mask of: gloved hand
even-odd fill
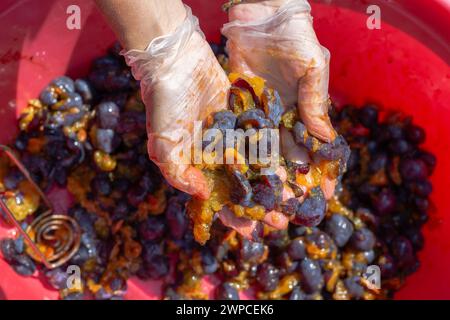
[[[150,43],[145,51],[137,50],[130,50],[124,54],[127,64],[131,67],[134,77],[141,81],[142,98],[147,108],[148,151],[151,159],[158,165],[167,181],[175,187],[187,193],[206,199],[210,196],[207,182],[200,170],[185,162],[180,159],[180,151],[189,150],[192,143],[194,121],[204,121],[209,114],[216,112],[227,107],[227,93],[230,86],[229,80],[217,60],[199,28],[198,19],[192,15],[190,8],[186,6],[186,19],[173,33],[156,38]]]
[[[313,28],[310,12],[311,8],[306,0],[270,0],[260,1],[250,0],[234,6],[229,11],[229,22],[223,27],[222,32],[228,39],[227,45],[230,56],[230,69],[235,72],[258,76],[267,80],[268,86],[278,91],[285,105],[290,106],[296,105],[303,122],[311,134],[326,142],[331,142],[337,136],[329,120],[328,113],[329,100],[328,93],[329,67],[330,54],[328,50],[320,45]]]
[[[301,118],[310,133],[326,143],[335,140],[336,133],[332,126],[328,115],[329,99],[328,93],[329,65],[330,55],[328,50],[320,45],[313,28],[310,12],[311,8],[306,0],[248,0],[240,4],[233,6],[229,11],[229,22],[223,26],[222,33],[228,38],[227,47],[230,57],[230,70],[250,76],[258,76],[266,79],[268,87],[272,87],[278,91],[285,106],[297,106]],[[296,144],[288,131],[282,129],[280,136],[283,156],[292,162],[303,163],[310,161],[307,152]],[[334,193],[336,181],[324,176],[322,179],[321,188],[326,198],[330,198]]]
[[[150,157],[159,167],[163,175],[171,185],[189,194],[205,199],[209,197],[209,190],[207,182],[201,171],[190,164],[180,162],[179,151],[190,149],[193,141],[185,138],[193,136],[193,125],[196,120],[204,121],[211,114],[227,107],[227,100],[230,83],[199,28],[197,18],[193,16],[190,8],[186,7],[187,15],[185,21],[174,33],[154,39],[145,51],[131,50],[124,54],[127,63],[132,69],[134,77],[141,81],[142,97],[147,109],[148,150]],[[218,215],[225,225],[250,238],[255,231],[256,222],[249,220],[243,221],[231,218],[227,220],[223,214]],[[282,228],[288,226],[285,218],[285,222]],[[230,211],[225,207],[224,212]]]

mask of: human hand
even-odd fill
[[[223,27],[222,32],[228,39],[227,45],[230,56],[230,69],[234,72],[242,73],[251,76],[255,75],[266,79],[268,86],[277,90],[286,106],[297,105],[300,116],[309,133],[326,142],[331,142],[336,136],[328,115],[329,100],[328,96],[329,62],[330,55],[327,49],[321,46],[315,34],[310,13],[310,6],[306,0],[267,0],[265,1],[251,1],[233,6],[229,11],[229,18],[230,22]]]
[[[149,45],[146,50],[130,50],[124,54],[128,65],[131,66],[134,77],[141,81],[142,98],[146,106],[147,116],[148,151],[151,159],[159,166],[163,175],[171,185],[187,193],[207,200],[210,191],[206,180],[200,170],[185,162],[180,161],[180,152],[184,146],[190,148],[192,141],[186,137],[193,138],[194,121],[204,121],[211,114],[227,107],[227,93],[230,86],[229,80],[217,60],[199,28],[197,18],[193,16],[190,9],[186,6],[186,17],[184,21],[173,33],[155,38]]]

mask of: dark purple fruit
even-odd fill
[[[150,216],[152,217],[148,217],[145,221],[140,224],[139,229],[139,234],[141,238],[142,239],[147,241],[150,240],[154,240],[161,239],[163,236],[165,232],[165,222],[162,218],[156,217]]]
[[[252,188],[253,192],[253,198],[252,198],[254,202],[261,205],[265,207],[267,211],[271,211],[275,209],[276,205],[276,197],[273,189],[267,185],[263,183],[255,183]]]
[[[372,203],[374,207],[377,214],[382,215],[387,215],[391,213],[395,210],[397,202],[394,192],[389,189],[383,189],[379,194],[374,196]]]
[[[241,247],[239,253],[240,258],[242,262],[257,263],[262,257],[265,251],[265,247],[263,243],[251,241],[246,239],[243,239],[241,243]]]
[[[279,270],[271,264],[269,263],[264,263],[258,268],[257,277],[257,281],[264,291],[270,291],[275,290],[278,285],[279,281]]]
[[[306,294],[302,291],[300,287],[296,286],[297,287],[294,287],[289,296],[289,300],[306,300]]]
[[[347,290],[347,291],[352,298],[358,299],[362,298],[363,295],[365,291],[363,286],[361,284],[361,278],[358,276],[354,276],[344,279],[344,284]]]
[[[106,153],[111,153],[114,151],[115,147],[114,134],[115,136],[114,130],[110,129],[97,129],[96,132],[96,141],[98,149],[102,150]]]
[[[107,129],[115,129],[119,122],[120,111],[118,106],[113,102],[103,102],[96,106],[97,122],[100,128]]]
[[[406,140],[402,139],[397,139],[391,141],[388,146],[389,150],[394,154],[401,155],[407,154],[406,153],[411,150],[411,146],[410,145]]]
[[[305,258],[306,256],[306,250],[304,240],[301,236],[297,238],[293,239],[290,243],[287,249],[287,251],[292,260],[301,260]]]
[[[378,119],[378,109],[375,105],[369,104],[360,109],[358,113],[358,118],[359,120],[365,127],[370,128],[376,125],[377,125]]]
[[[427,211],[429,207],[429,202],[427,198],[416,197],[414,200],[414,203],[419,210],[422,211]]]
[[[91,188],[93,192],[99,194],[103,196],[107,196],[112,192],[112,188],[111,183],[108,177],[103,175],[98,175],[92,180],[91,184]]]
[[[293,131],[294,139],[296,143],[297,144],[301,146],[305,146],[306,140],[309,135],[307,131],[306,126],[302,123],[298,121],[294,124]]]
[[[233,170],[230,175],[233,188],[230,194],[231,201],[235,203],[244,205],[250,203],[252,195],[252,188],[249,181],[247,179],[242,173],[237,170]]]
[[[430,174],[434,171],[436,164],[437,161],[435,156],[429,152],[423,151],[420,156],[419,158],[423,161],[424,161],[428,169],[428,173]]]
[[[404,264],[414,259],[414,252],[413,247],[411,243],[407,238],[403,236],[398,236],[400,237],[395,238],[391,245],[391,251],[394,257],[397,258],[400,264]]]
[[[92,102],[93,98],[93,93],[92,89],[90,85],[86,80],[82,79],[77,79],[75,82],[75,88],[76,92],[80,94],[83,99],[84,103],[88,103]]]
[[[181,240],[184,236],[188,227],[188,220],[186,215],[186,211],[183,205],[175,201],[170,201],[168,205],[165,213],[167,222],[171,235],[174,239]]]
[[[372,231],[366,228],[362,228],[360,229],[355,231],[352,236],[350,240],[351,244],[356,250],[363,251],[368,251],[374,248],[376,242],[376,238]]]
[[[422,143],[425,141],[426,137],[426,135],[424,129],[418,126],[414,125],[411,125],[406,128],[406,136],[408,140],[412,143],[417,145]]]
[[[330,161],[342,159],[346,164],[350,155],[350,149],[344,138],[338,135],[332,143],[322,143],[317,151],[317,154],[324,159]]]
[[[390,124],[385,127],[386,131],[390,140],[398,139],[402,139],[404,136],[404,131],[401,125],[397,124]]]
[[[127,199],[130,205],[137,208],[146,198],[148,194],[147,192],[138,186],[133,186],[127,193]]]
[[[347,243],[351,236],[354,230],[353,225],[347,218],[342,215],[338,214],[333,214],[326,222],[325,230],[331,237],[334,241],[338,247],[343,247]]]
[[[51,87],[46,87],[40,94],[39,98],[40,100],[44,105],[51,106],[57,103],[58,101],[58,96],[54,91],[49,88]]]
[[[218,269],[219,268],[219,264],[217,260],[213,255],[209,249],[205,249],[201,251],[202,268],[204,273],[207,274],[211,274],[215,273]]]
[[[169,272],[169,262],[167,257],[160,255],[159,256],[155,256],[152,260],[147,262],[146,265],[146,270],[149,277],[156,280],[165,277]]]
[[[424,180],[427,178],[428,174],[428,170],[426,165],[424,161],[420,159],[411,159],[407,158],[409,159],[404,159],[401,161],[399,170],[402,177],[405,181],[411,181]]]
[[[375,173],[383,169],[387,166],[388,158],[386,154],[384,153],[379,153],[372,157],[371,161],[369,163],[369,169],[371,173]]]
[[[419,181],[411,183],[409,187],[412,192],[420,197],[424,197],[425,198],[429,196],[431,194],[432,190],[432,184],[427,180],[422,180],[424,181]]]
[[[323,219],[325,214],[326,206],[326,201],[323,194],[322,190],[318,187],[311,190],[307,198],[300,204],[292,222],[299,225],[312,226],[317,226]]]
[[[228,110],[223,110],[225,111],[220,111],[214,114],[213,119],[214,123],[212,127],[213,128],[219,129],[221,130],[234,129],[237,121],[237,116],[232,112]]]
[[[299,270],[301,277],[302,288],[303,288],[305,292],[310,293],[314,293],[320,291],[324,284],[324,280],[319,263],[315,260],[310,259],[306,258],[301,261],[299,266]]]
[[[275,127],[278,127],[281,120],[281,117],[284,109],[282,103],[281,99],[277,91],[273,91],[273,95],[269,90],[265,89],[262,95],[262,103],[265,114],[268,119],[273,123]]]
[[[223,283],[217,287],[215,297],[218,300],[239,300],[239,295],[237,289],[232,284],[228,282]]]
[[[62,76],[53,80],[51,83],[53,85],[68,93],[74,92],[75,90],[75,88],[73,80],[66,76]]]
[[[245,129],[249,127],[255,128],[258,129],[266,128],[270,128],[274,127],[270,120],[266,119],[263,111],[259,109],[251,109],[241,113],[238,117],[237,122],[237,127]]]

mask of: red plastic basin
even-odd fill
[[[447,175],[450,171],[450,35],[450,0],[400,0],[396,1],[380,0],[320,0],[312,3],[315,28],[320,40],[332,53],[330,87],[332,98],[339,103],[349,103],[360,105],[366,102],[375,102],[386,108],[400,110],[413,116],[417,123],[426,128],[428,137],[425,147],[437,156],[438,164],[432,180],[434,188],[432,199],[434,205],[430,221],[425,228],[425,247],[420,254],[421,266],[418,272],[408,278],[405,286],[397,295],[397,299],[450,299],[450,180]],[[59,75],[81,76],[86,74],[91,60],[100,55],[114,41],[114,37],[90,0],[2,0],[0,4],[0,93],[0,143],[8,143],[16,132],[16,117],[28,99],[36,97],[41,89],[53,78]],[[57,293],[45,287],[37,278],[23,278],[15,274],[5,261],[0,259],[0,285],[8,299],[57,299]],[[226,16],[220,9],[221,0],[186,0],[200,19],[202,27],[209,40],[218,40],[220,27],[226,20]],[[132,279],[127,298],[134,299],[158,298],[160,291],[158,282],[145,283]],[[82,30],[70,30],[66,29],[67,7],[73,4],[81,7]],[[380,6],[382,22],[381,30],[369,30],[366,26],[367,15],[366,10],[371,3]],[[0,238],[15,232],[0,225]]]

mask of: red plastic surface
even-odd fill
[[[415,121],[426,128],[428,137],[425,147],[438,156],[438,164],[432,180],[434,188],[432,199],[435,208],[431,213],[431,219],[425,228],[426,248],[420,253],[421,269],[407,280],[405,287],[396,295],[397,299],[450,299],[450,201],[450,180],[447,175],[450,170],[450,37],[450,2],[446,0],[401,0],[397,1],[335,0],[318,0],[312,3],[315,27],[320,41],[332,52],[330,86],[332,98],[339,103],[351,103],[358,105],[368,102],[375,102],[386,108],[401,110],[414,116]],[[0,5],[0,115],[0,143],[8,143],[15,133],[17,115],[28,99],[36,97],[41,89],[54,77],[66,73],[72,76],[80,76],[87,73],[90,61],[101,54],[115,39],[90,0],[1,0]],[[57,299],[57,293],[46,287],[36,278],[20,278],[0,257],[0,285],[8,299]],[[220,9],[221,0],[186,0],[200,20],[202,28],[208,39],[218,41],[220,27],[226,20],[226,16]],[[160,292],[158,282],[143,282],[133,279],[129,285],[128,299],[157,298]],[[369,30],[366,26],[366,7],[371,4],[378,4],[381,9],[382,25],[380,30]],[[81,7],[82,30],[70,30],[66,29],[67,7],[73,3]],[[13,232],[0,224],[0,238]]]

